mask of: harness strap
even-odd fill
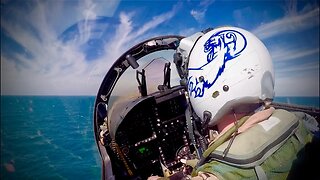
[[[246,120],[248,120],[250,116],[246,116],[237,121],[237,126],[235,125],[233,126],[228,130],[219,138],[212,144],[209,146],[207,150],[203,153],[203,157],[205,158],[209,157],[210,154],[218,147],[228,139],[229,139],[234,132],[236,132],[237,128],[238,127],[242,126]]]
[[[228,130],[221,136],[212,144],[208,147],[208,148],[202,155],[202,156],[198,162],[196,166],[193,170],[191,175],[194,176],[196,176],[197,173],[196,172],[197,168],[204,164],[211,153],[218,147],[227,140],[228,140],[233,133],[239,128],[236,127],[241,127],[246,121],[247,120],[248,120],[250,116],[246,116],[237,121],[237,126],[235,125],[233,126]]]
[[[262,167],[258,165],[259,166],[255,166],[254,170],[255,168],[255,172],[256,174],[258,179],[261,180],[267,180],[268,179],[265,173],[265,172]]]
[[[301,144],[305,144],[305,141],[300,132],[301,131],[296,131],[294,134],[297,139]]]

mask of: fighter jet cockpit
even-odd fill
[[[128,179],[133,180],[163,177],[169,179],[181,179],[197,175],[197,170],[204,168],[220,168],[220,166],[205,166],[211,163],[224,163],[236,168],[251,168],[252,176],[265,179],[267,174],[262,175],[255,170],[263,162],[268,162],[268,158],[281,151],[284,143],[292,144],[287,138],[295,138],[294,134],[298,131],[299,122],[304,125],[307,121],[310,128],[310,138],[312,132],[318,133],[319,110],[314,108],[274,102],[274,72],[271,56],[262,42],[253,34],[245,30],[234,27],[221,27],[216,29],[208,29],[194,34],[185,38],[178,36],[163,36],[149,39],[134,46],[118,58],[108,71],[101,85],[96,98],[94,110],[94,133],[96,142],[102,161],[102,179]],[[238,131],[242,128],[247,128],[245,133]],[[273,125],[266,127],[264,123]],[[224,169],[229,173],[229,168]],[[213,161],[205,164],[209,160]]]
[[[135,46],[122,55],[112,66],[105,77],[102,83],[97,96],[95,104],[94,127],[96,140],[103,162],[102,179],[147,179],[150,175],[168,176],[183,169],[183,164],[180,159],[187,159],[197,151],[197,144],[193,134],[190,134],[188,130],[193,128],[197,125],[194,120],[190,119],[190,115],[188,97],[186,90],[185,82],[181,75],[183,73],[181,59],[174,53],[182,37],[178,36],[165,36],[151,39],[141,43]]]

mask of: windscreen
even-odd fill
[[[117,82],[111,94],[108,107],[113,107],[110,109],[108,109],[108,115],[113,114],[113,111],[118,110],[119,106],[124,105],[128,102],[137,98],[141,96],[138,88],[139,84],[136,77],[137,70],[141,72],[143,68],[145,71],[146,80],[147,94],[150,94],[158,91],[158,86],[163,85],[164,79],[164,74],[165,64],[170,62],[171,73],[170,74],[170,82],[171,88],[180,84],[180,78],[177,71],[174,63],[173,62],[173,58],[174,50],[162,50],[155,52],[151,53],[141,58],[137,61],[140,66],[136,69],[134,69],[130,66],[122,75]]]

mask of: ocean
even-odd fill
[[[95,97],[91,96],[1,96],[1,179],[83,179],[87,180],[94,179],[100,179],[101,173],[101,162],[94,139],[93,128],[93,113]],[[319,97],[276,97],[274,101],[309,106],[319,107]]]
[[[93,130],[93,109],[95,97],[66,97],[44,96],[1,96],[1,179],[84,179],[88,180],[93,179],[99,179],[101,170],[100,163],[100,158],[95,144]]]

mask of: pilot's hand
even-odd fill
[[[149,176],[147,180],[157,180],[161,178],[160,176],[150,176],[150,178]]]
[[[155,176],[151,176],[147,179],[150,180],[220,180],[217,177],[212,174],[200,172],[198,175],[198,176],[193,177],[189,176],[181,176],[181,174],[179,173],[177,173],[169,177],[165,178],[166,177]]]
[[[183,172],[179,171],[180,172],[177,172],[173,174],[168,177],[152,176],[148,177],[148,180],[182,180],[187,179],[184,177],[186,177]]]

